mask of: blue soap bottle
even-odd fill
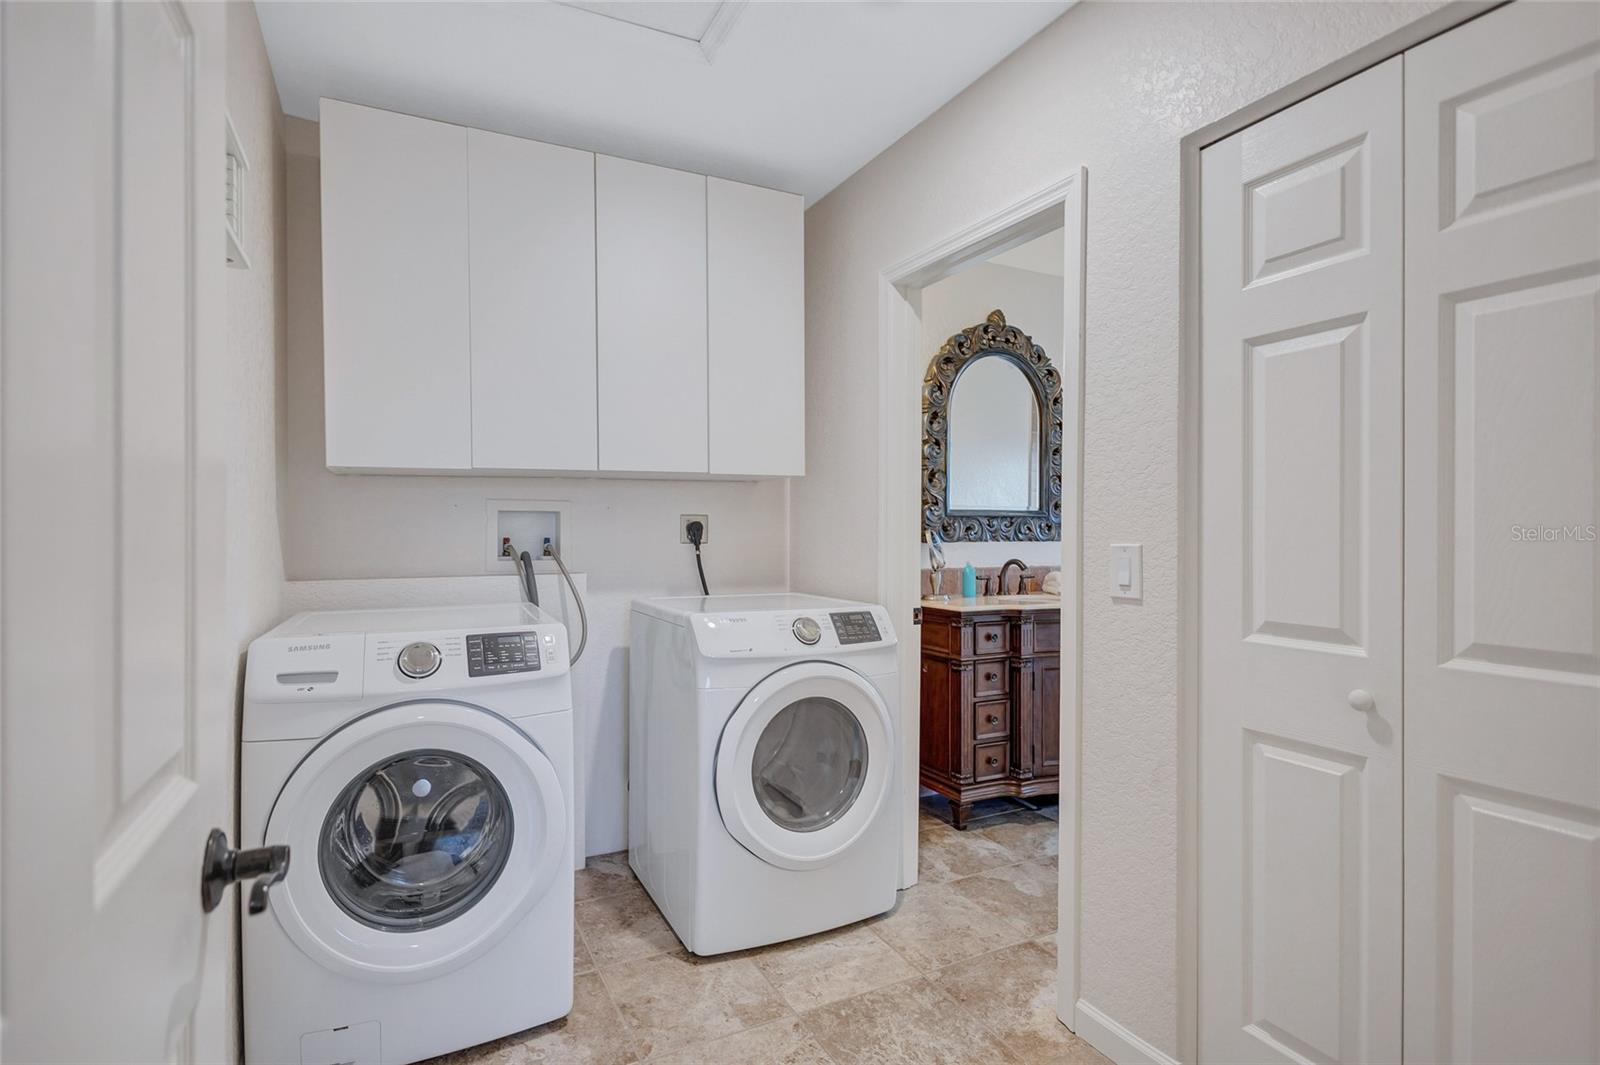
[[[975,598],[977,594],[977,580],[976,571],[972,563],[968,562],[962,570],[962,595],[966,598]]]

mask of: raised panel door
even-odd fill
[[[1200,1057],[1207,1062],[1395,1061],[1400,1054],[1401,802],[1401,431],[1401,61],[1395,58],[1202,151],[1202,397],[1200,737]]]
[[[1600,1062],[1600,522],[1600,7],[1516,2],[1418,47],[1406,55],[1406,883],[1406,1057],[1417,1062]]]

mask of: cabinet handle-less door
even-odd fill
[[[707,378],[706,179],[702,176],[605,156],[596,156],[596,243],[600,469],[609,471],[707,473]]]
[[[796,476],[804,473],[804,204],[801,196],[710,177],[707,182],[709,429],[710,473]]]
[[[461,127],[325,99],[321,108],[321,200],[326,462],[331,468],[466,471],[472,464],[469,332],[467,130]]]
[[[476,469],[590,471],[597,469],[594,154],[478,130],[467,131],[470,194],[472,462]]]

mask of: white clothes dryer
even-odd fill
[[[894,906],[898,882],[900,830],[897,664],[894,631],[882,606],[789,593],[644,599],[634,602],[631,623],[629,854],[632,867],[685,946],[695,954],[712,955],[804,936],[883,913]]]
[[[404,1063],[468,1047],[566,1015],[572,1002],[574,824],[572,706],[564,625],[531,605],[301,613],[252,643],[247,662],[241,754],[241,824],[246,846],[286,844],[292,849],[288,875],[268,893],[268,912],[242,920],[245,1060],[260,1063]]]

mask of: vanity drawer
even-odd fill
[[[1005,654],[1010,652],[1010,623],[1006,621],[978,622],[973,627],[973,655]]]
[[[1008,755],[1009,741],[1002,740],[997,742],[979,743],[974,746],[973,771],[974,782],[980,782],[1000,778],[1006,775],[1008,768]]]
[[[972,705],[973,735],[976,740],[983,740],[993,738],[1003,738],[1009,734],[1010,701],[1003,699],[998,701],[984,702],[976,702]]]
[[[1003,696],[1009,691],[1010,667],[1008,661],[1003,660],[978,661],[973,664],[973,691],[976,698]]]

